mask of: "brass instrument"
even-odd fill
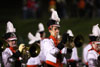
[[[65,45],[65,47],[66,47],[70,49],[75,48],[73,47],[77,47],[77,48],[82,46],[84,42],[84,39],[82,35],[77,35],[76,37],[68,36],[67,41]],[[69,53],[61,55],[67,59],[71,58],[72,54],[73,53]]]
[[[81,35],[77,35],[75,39],[74,40],[75,45],[77,48],[82,46],[84,42],[84,37]]]
[[[39,47],[38,43],[35,43],[31,45],[29,50],[31,57],[35,57],[39,55],[40,51],[40,45]]]
[[[23,61],[25,64],[30,57],[35,57],[39,55],[40,51],[40,45],[39,47],[38,43],[35,43],[28,46],[24,46],[26,47],[24,48],[22,54],[22,58],[25,60]]]
[[[75,47],[77,47],[77,48],[82,46],[84,42],[84,39],[82,35],[76,35],[78,36],[74,37],[69,36],[66,43],[66,47],[71,48],[71,49]]]
[[[66,47],[71,48],[71,49],[74,48],[75,44],[74,43],[74,37],[69,36],[66,43]]]

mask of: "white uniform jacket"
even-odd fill
[[[75,60],[75,61],[79,60],[79,58],[77,52],[77,48],[75,46],[72,50],[71,58],[67,59],[64,57],[63,62],[65,64],[67,64],[67,60]],[[62,50],[62,54],[65,53],[63,54],[67,54],[66,50],[67,52],[67,48],[63,48]]]
[[[41,65],[41,62],[39,56],[35,57],[30,57],[28,60],[27,65]]]
[[[83,60],[86,64],[87,63],[87,59],[88,49],[89,51],[92,47],[90,43],[84,47],[83,52]]]
[[[78,53],[77,52],[77,48],[75,46],[72,50],[72,54],[71,59],[76,60],[76,61],[79,60]]]
[[[89,51],[88,52],[87,56],[88,66],[91,67],[100,67],[100,62],[98,60],[99,52],[98,54],[95,50],[91,50]]]
[[[15,60],[16,59],[12,58],[13,53],[12,52],[9,48],[6,48],[2,53],[2,59],[4,66],[5,67],[15,67]]]
[[[44,48],[42,43],[42,39],[40,42],[40,50],[41,48],[39,56],[41,61],[41,62],[45,62],[46,60],[46,58],[44,54]]]
[[[56,63],[57,60],[56,55],[59,51],[59,49],[55,47],[54,42],[52,39],[45,39],[41,41],[41,51],[43,51],[43,55],[46,57],[44,58],[47,62],[47,60],[52,62],[55,63]]]

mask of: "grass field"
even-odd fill
[[[48,21],[49,20],[44,18],[38,19],[23,19],[17,18],[11,17],[6,19],[6,18],[2,20],[1,18],[0,27],[0,37],[2,37],[2,36],[6,31],[6,24],[9,19],[13,24],[16,29],[16,33],[19,40],[18,39],[18,43],[26,43],[24,44],[28,45],[28,41],[29,41],[27,36],[30,31],[34,36],[35,34],[38,29],[38,23],[41,22],[43,23],[45,28],[46,36],[47,38],[49,35],[49,34],[46,24]],[[88,40],[88,35],[92,33],[92,26],[98,23],[99,25],[100,23],[100,19],[98,18],[93,19],[83,18],[82,19],[78,18],[72,18],[68,19],[61,19],[60,25],[61,25],[60,29],[60,33],[61,35],[69,29],[71,29],[75,37],[76,36],[79,34],[83,35],[85,42],[83,43],[88,43],[89,39]],[[82,54],[82,48],[80,48],[78,49],[79,53],[80,58]],[[11,18],[12,18],[14,18],[12,20]]]
[[[47,25],[48,19],[12,19],[10,18],[9,20],[7,19],[0,22],[0,36],[2,36],[6,31],[6,25],[7,21],[9,21],[10,20],[13,24],[16,29],[16,33],[20,40],[25,42],[26,44],[28,41],[28,40],[27,36],[28,32],[32,32],[35,36],[35,34],[38,29],[38,23],[42,22],[44,24],[45,30],[47,36],[48,38],[48,33],[49,35],[47,28],[46,23]],[[98,23],[99,25],[100,23],[100,19],[99,18],[91,19],[85,19],[87,18],[83,19],[76,18],[72,18],[70,19],[62,19],[60,23],[61,27],[60,28],[60,33],[61,35],[69,29],[71,29],[74,35],[75,36],[79,34],[83,35],[86,43],[88,43],[88,34],[91,34],[92,32],[92,26]]]

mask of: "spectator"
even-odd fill
[[[85,0],[79,0],[78,5],[79,13],[79,17],[84,17],[85,15]]]

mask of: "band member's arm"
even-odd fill
[[[9,48],[3,52],[2,53],[2,58],[4,62],[5,65],[7,62],[15,62],[15,59],[16,61],[19,57],[20,55],[21,57],[21,52],[23,49],[23,45],[20,45],[19,48],[15,53],[11,52],[11,50],[9,50]]]
[[[16,53],[13,54],[12,57],[17,58],[19,58],[21,55],[21,53],[25,46],[23,45],[25,44],[20,44],[18,50],[17,49]]]
[[[14,52],[13,55],[10,57],[13,57],[17,59],[18,58],[21,56],[21,53],[18,49],[15,54]]]
[[[88,60],[88,66],[91,67],[98,67],[98,63],[96,59],[92,59],[92,58]]]
[[[12,63],[16,61],[21,54],[19,51],[15,53],[5,52],[3,52],[2,55],[3,63],[6,65],[7,62],[11,62]]]
[[[93,53],[89,53],[87,57],[88,62],[88,66],[91,67],[98,67],[98,62],[97,61],[99,60],[97,60],[95,55]]]
[[[2,60],[4,65],[7,65],[7,63],[9,59],[8,58],[12,56],[12,52],[10,55],[10,52],[5,51],[3,52],[2,53]],[[13,61],[13,60],[12,59],[12,61]]]
[[[21,53],[24,47],[25,47],[24,44],[20,44],[18,50],[14,53],[13,53],[12,57],[17,58],[18,59],[21,55]]]
[[[43,44],[44,46],[43,47],[45,48],[45,52],[48,53],[48,52],[52,54],[52,55],[56,55],[59,51],[59,49],[55,47],[53,43],[52,44],[51,40],[47,40],[49,39],[45,40],[44,40]]]

